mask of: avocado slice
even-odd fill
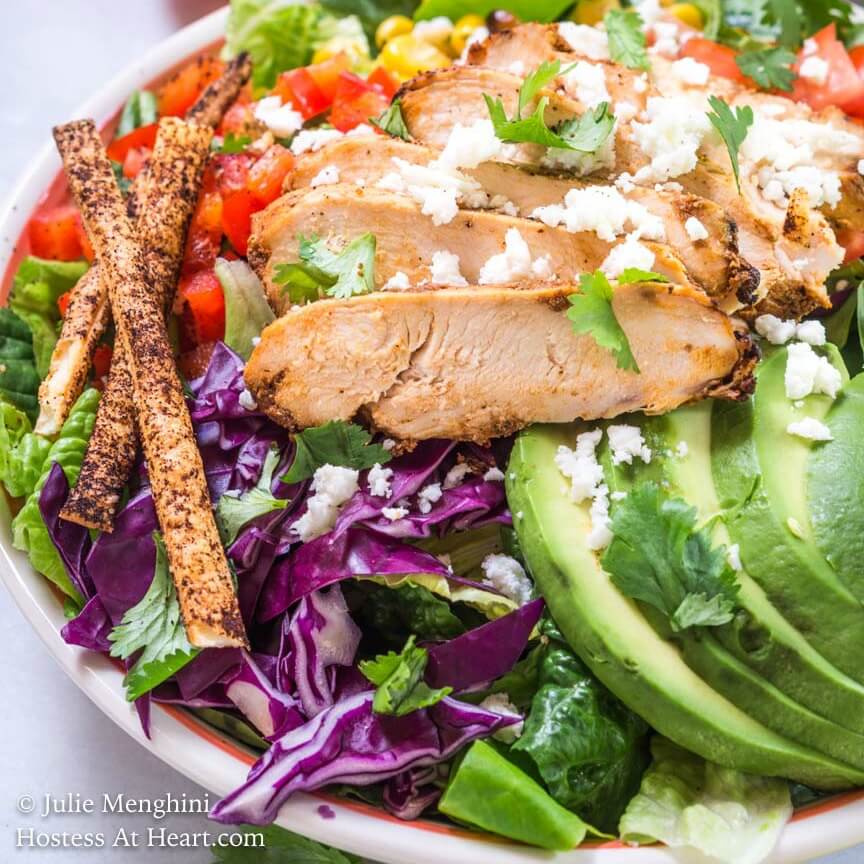
[[[817,548],[811,524],[806,489],[807,468],[813,443],[788,434],[786,425],[807,415],[822,420],[833,402],[826,396],[809,396],[800,410],[785,395],[786,349],[771,351],[758,367],[756,393],[748,402],[717,402],[712,413],[711,451],[713,480],[731,539],[739,544],[742,564],[780,613],[827,660],[856,681],[864,682],[864,607]],[[848,381],[839,352],[831,345],[822,350]]]
[[[655,618],[652,609],[642,610],[663,637],[678,639],[685,661],[715,688],[756,719],[780,733],[852,765],[864,767],[864,687],[832,666],[781,616],[746,572],[738,573],[740,610],[730,624],[672,635],[665,620]],[[613,466],[605,451],[603,461],[610,487],[624,491],[633,481],[641,482],[645,472],[656,476],[658,469],[671,492],[696,507],[701,523],[711,522],[713,542],[728,545],[730,541],[725,525],[718,519],[719,505],[714,488],[710,464],[711,402],[703,402],[654,418],[635,417],[627,421],[639,424],[656,455],[650,465]],[[661,455],[675,449],[679,441],[688,443],[687,456]]]
[[[864,520],[864,413],[864,374],[857,376],[844,387],[841,396],[830,409],[825,420],[835,439],[812,447],[807,468],[807,490],[814,539],[819,549],[841,580],[860,601],[864,603],[864,533],[861,529]]]
[[[574,447],[579,425],[565,426],[534,426],[522,432],[515,442],[507,475],[507,494],[525,559],[560,629],[583,660],[607,687],[662,734],[705,758],[747,772],[787,777],[821,789],[839,789],[864,783],[864,772],[777,734],[742,711],[705,682],[684,660],[678,648],[658,635],[636,605],[617,590],[586,543],[590,520],[587,508],[571,501],[553,459],[559,445]]]

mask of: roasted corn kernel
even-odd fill
[[[393,15],[383,20],[378,26],[375,33],[375,41],[376,45],[379,49],[392,39],[398,36],[407,34],[411,32],[413,28],[413,21],[405,15]]]

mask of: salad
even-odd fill
[[[36,212],[0,323],[0,480],[17,507],[11,538],[63,598],[66,642],[115,657],[146,735],[153,703],[179,705],[259,754],[246,782],[215,805],[210,817],[225,824],[270,825],[291,795],[320,789],[365,801],[404,820],[437,819],[555,851],[600,838],[693,847],[728,863],[767,858],[794,807],[864,784],[864,546],[864,443],[864,27],[845,1],[747,2],[392,0],[301,4],[232,0],[223,52],[199,57],[153,89],[131,93],[106,147],[89,119],[54,128],[69,187],[68,203]]]

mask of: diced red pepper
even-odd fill
[[[391,102],[399,88],[399,82],[392,77],[383,66],[376,66],[367,79],[370,84],[384,94]]]
[[[220,251],[222,232],[222,199],[218,192],[213,191],[201,195],[191,222],[186,242],[182,271],[185,276],[199,270],[212,268]]]
[[[853,229],[841,229],[836,232],[837,241],[845,250],[844,264],[848,264],[864,256],[864,231]]]
[[[213,162],[215,175],[216,187],[223,196],[235,191],[246,189],[249,175],[249,169],[254,159],[249,153],[236,153],[234,154],[220,154],[214,157]]]
[[[185,342],[191,346],[220,340],[224,337],[225,323],[225,308],[223,292],[218,279],[212,270],[203,270],[181,279],[178,289],[178,299],[183,307],[182,320]]]
[[[182,116],[191,107],[207,86],[221,75],[225,65],[215,57],[203,55],[183,68],[158,90],[158,110],[160,116]]]
[[[306,67],[310,75],[319,89],[328,101],[328,106],[333,101],[341,73],[350,70],[351,60],[345,52],[340,52],[332,57],[320,63]]]
[[[353,73],[343,72],[340,76],[330,116],[330,122],[337,129],[343,132],[347,132],[377,116],[389,105],[390,100],[379,89]]]
[[[152,151],[146,147],[134,148],[128,151],[122,165],[122,174],[130,180],[136,178],[150,157]]]
[[[255,199],[256,205],[265,206],[277,198],[281,192],[282,186],[287,175],[294,167],[294,157],[290,150],[275,143],[265,151],[249,170],[247,184],[248,189]]]
[[[107,345],[98,345],[94,351],[92,359],[93,377],[97,381],[106,377],[110,370],[111,362],[113,355],[113,351],[111,347]]]
[[[61,318],[65,318],[71,299],[71,291],[67,291],[60,296],[57,301],[57,305]]]
[[[122,164],[130,150],[144,148],[153,149],[158,131],[158,123],[153,123],[136,129],[123,136],[112,141],[107,148],[109,158]]]
[[[281,97],[283,103],[290,103],[295,111],[300,113],[304,120],[309,119],[322,113],[330,107],[333,100],[324,93],[310,73],[309,67],[305,67],[287,71],[280,74],[272,93]]]
[[[690,57],[696,61],[708,66],[712,74],[738,81],[745,82],[745,77],[736,63],[737,52],[732,48],[701,37],[695,37],[686,41],[679,52],[680,57]]]
[[[179,370],[186,380],[192,380],[201,376],[206,372],[215,346],[215,342],[206,342],[180,354],[177,361]]]
[[[60,206],[46,210],[32,218],[28,227],[28,231],[32,254],[46,259],[70,261],[84,257],[84,233],[78,212],[73,206]]]
[[[249,237],[251,232],[251,215],[257,210],[255,198],[246,188],[223,195],[222,206],[222,229],[236,251],[243,256],[247,255]]]

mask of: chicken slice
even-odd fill
[[[504,252],[508,235],[514,228],[530,252],[530,264],[505,281],[522,281],[527,277],[574,281],[579,274],[599,269],[616,243],[601,240],[594,232],[569,233],[563,228],[552,228],[540,222],[489,211],[458,211],[451,222],[436,226],[411,198],[380,189],[339,184],[289,192],[254,217],[249,249],[249,260],[261,278],[272,306],[282,312],[291,304],[281,285],[273,279],[276,265],[298,261],[300,236],[323,238],[334,251],[369,231],[376,237],[374,285],[379,290],[399,273],[405,274],[410,285],[438,282],[432,270],[436,253],[444,252],[458,256],[463,285],[483,283],[482,269],[488,260]],[[691,283],[685,267],[671,246],[643,240],[643,244],[654,256],[653,269],[676,283]]]
[[[665,230],[665,240],[680,256],[691,280],[728,310],[749,304],[758,286],[759,273],[738,254],[736,226],[719,206],[709,200],[681,192],[637,186],[622,195],[625,200],[635,202],[660,219]],[[335,168],[341,182],[373,186],[394,169],[394,159],[426,166],[440,155],[437,151],[396,138],[375,135],[339,139],[317,151],[303,155],[287,178],[286,189],[307,188],[328,168]],[[485,162],[472,169],[463,169],[464,173],[478,182],[491,200],[505,199],[518,215],[531,217],[537,208],[561,205],[570,190],[588,188],[591,184],[582,179],[540,172],[500,162]],[[690,219],[696,219],[708,234],[704,239],[691,240],[687,225]]]
[[[598,346],[591,334],[576,334],[565,312],[573,286],[475,287],[363,295],[346,300],[326,300],[295,308],[266,328],[245,369],[245,381],[262,409],[279,423],[296,429],[359,416],[390,436],[408,441],[439,437],[481,441],[511,433],[531,423],[607,418],[638,410],[661,414],[689,401],[706,397],[740,398],[752,391],[752,372],[756,355],[749,337],[695,289],[656,283],[618,285],[613,296],[613,310],[628,339],[641,372],[618,369],[613,353]]]

